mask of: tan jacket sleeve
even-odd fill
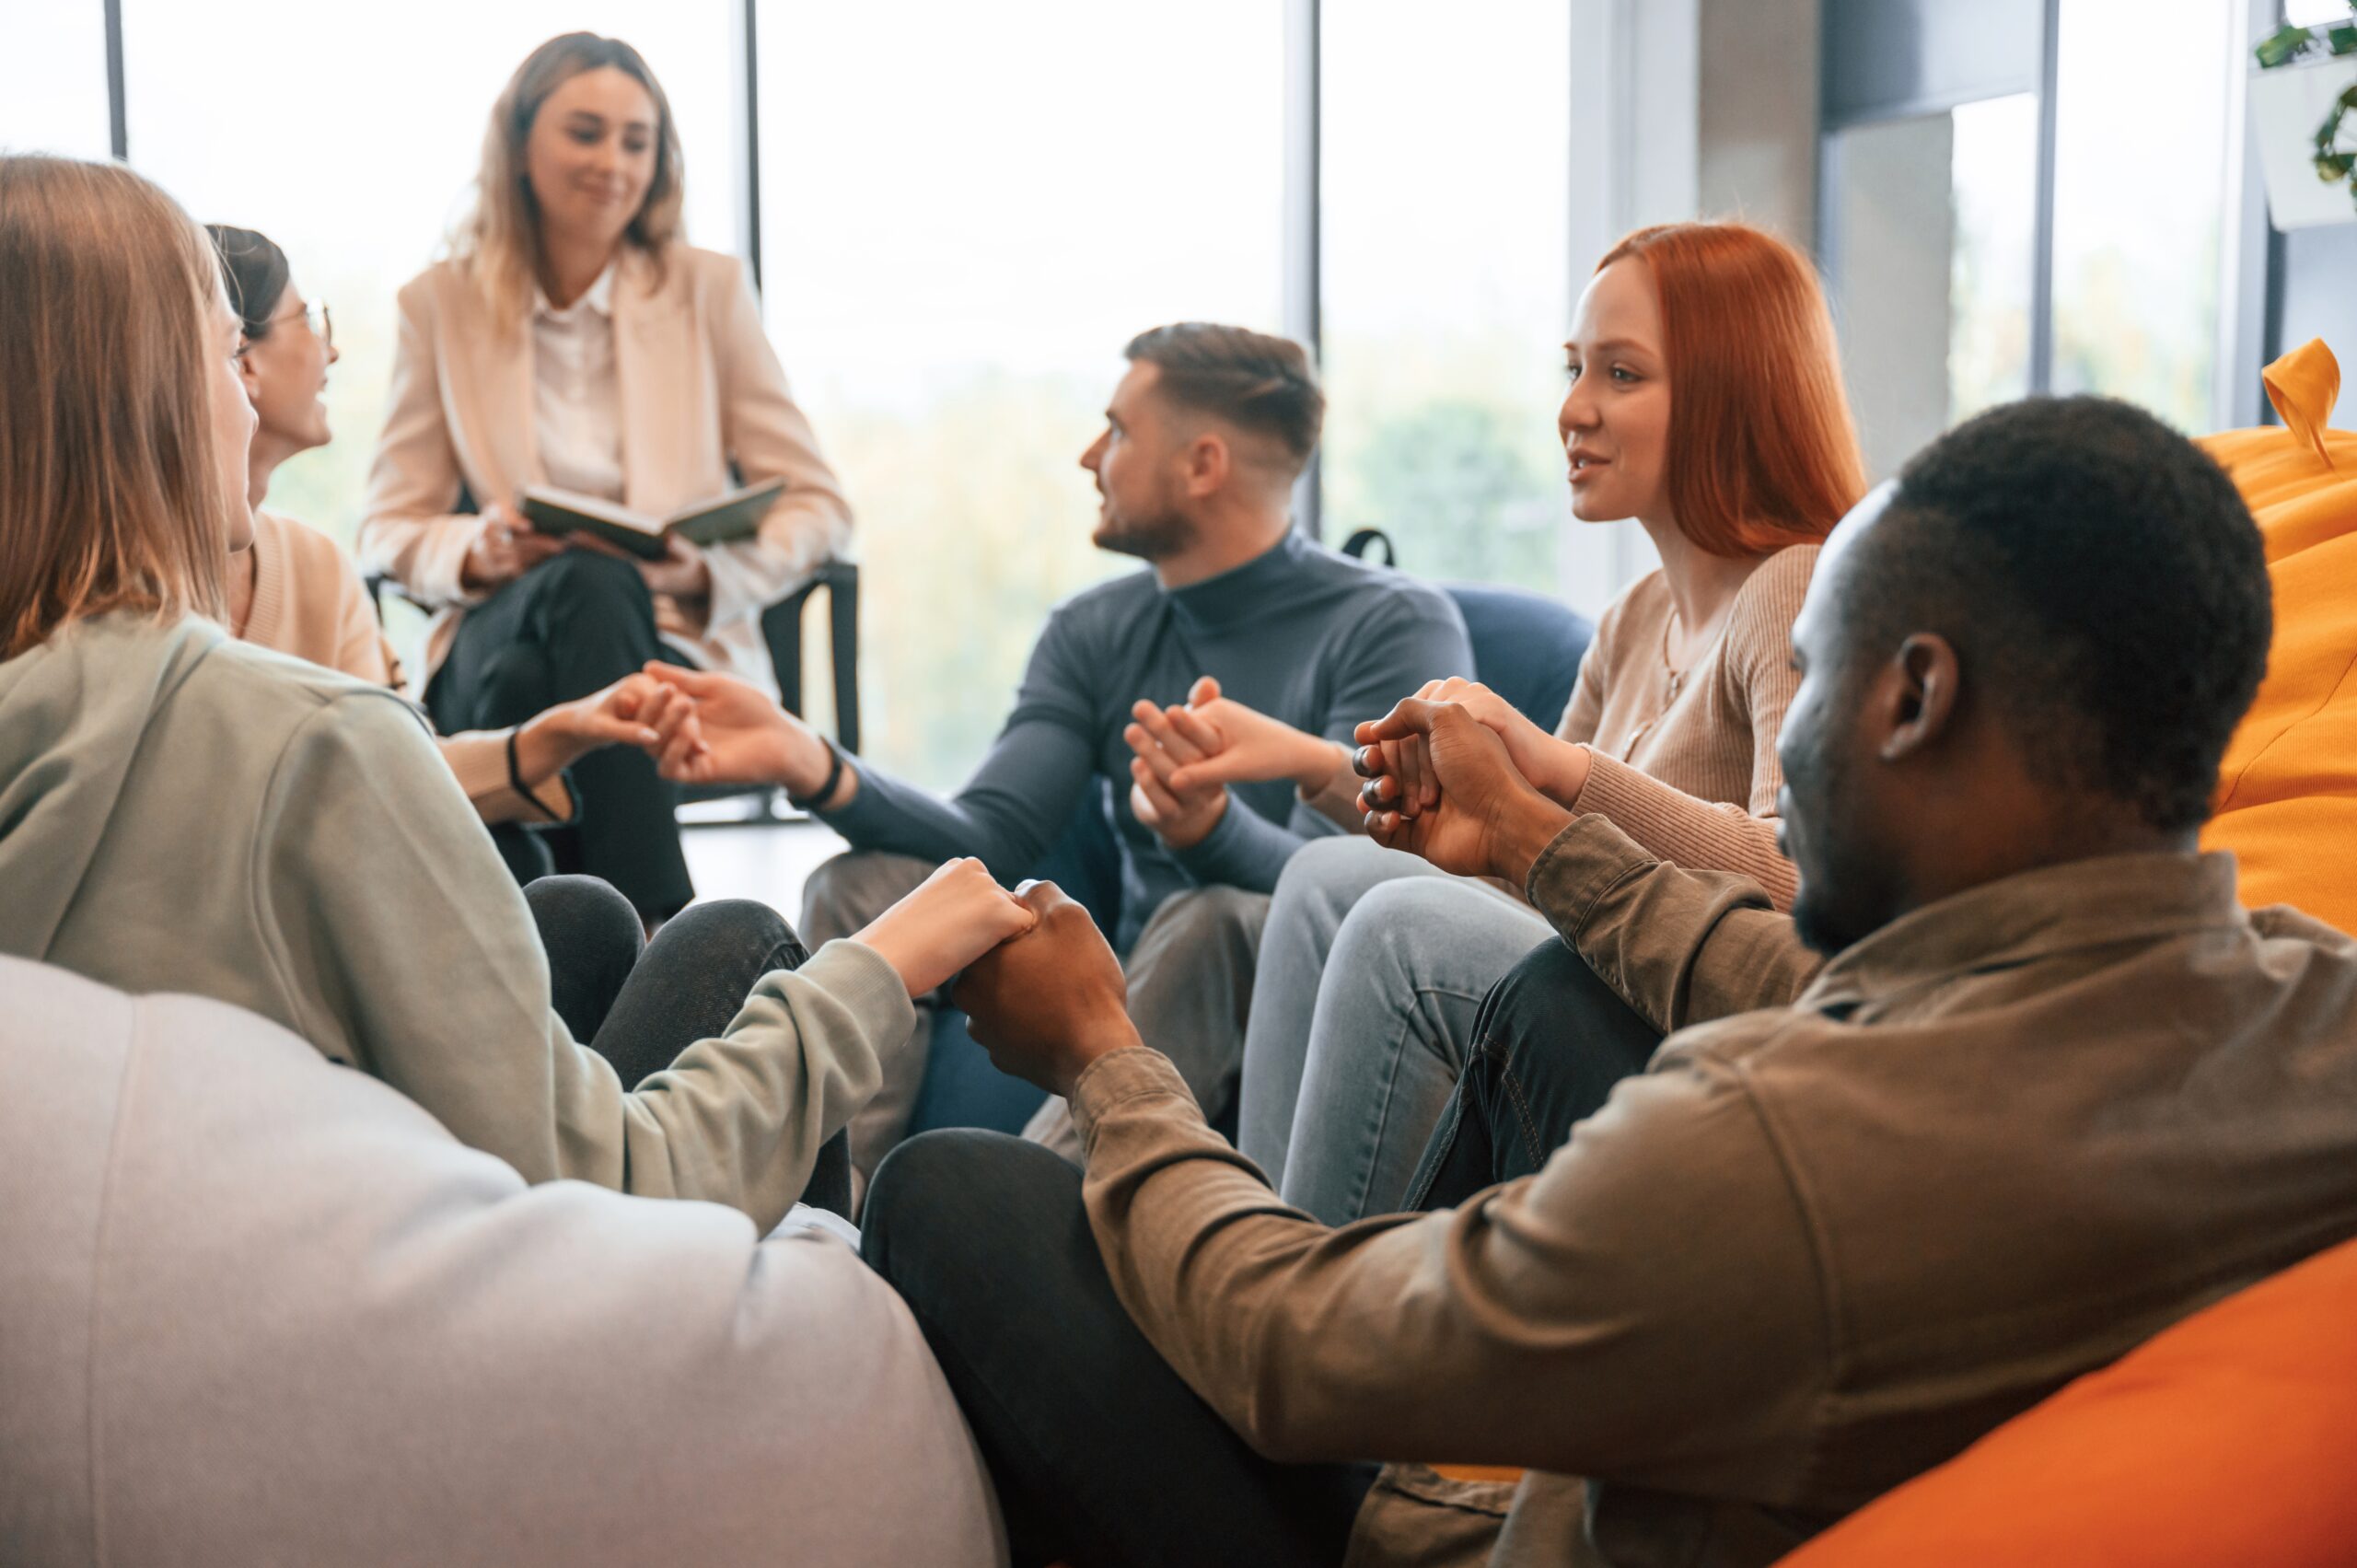
[[[1526,888],[1527,897],[1570,947],[1628,1004],[1665,1033],[1711,1019],[1791,1004],[1801,993],[1824,961],[1802,944],[1790,917],[1772,909],[1759,887],[1732,873],[1692,871],[1664,861],[1604,817],[1590,815],[1573,819],[1534,862]]]
[[[880,1086],[882,1057],[901,1048],[914,1028],[914,1011],[892,968],[867,947],[831,943],[797,970],[774,972],[758,982],[726,1035],[699,1041],[631,1093],[599,1054],[573,1040],[551,1005],[548,965],[529,912],[413,711],[389,694],[356,690],[326,704],[291,738],[262,802],[254,877],[267,927],[288,948],[278,956],[288,970],[319,971],[362,1066],[430,1110],[463,1142],[505,1159],[533,1182],[570,1177],[633,1194],[707,1199],[740,1209],[766,1232],[806,1186],[818,1151]],[[314,1039],[338,1034],[297,1019]]]
[[[1789,1439],[1821,1390],[1823,1310],[1807,1237],[1771,1145],[1742,1081],[1719,1064],[1678,1063],[1627,1082],[1538,1176],[1490,1191],[1454,1212],[1386,1217],[1331,1231],[1281,1204],[1247,1162],[1207,1129],[1175,1069],[1158,1054],[1134,1048],[1101,1059],[1076,1083],[1072,1104],[1088,1152],[1084,1199],[1118,1295],[1157,1352],[1260,1452],[1281,1460],[1392,1459],[1499,1464],[1692,1487],[1738,1465],[1757,1473],[1762,1447]]]
[[[452,512],[464,482],[442,401],[431,281],[422,276],[403,288],[399,296],[397,339],[388,414],[371,466],[356,550],[365,566],[388,575],[423,603],[435,607],[474,602],[482,597],[465,588],[460,578],[466,557],[482,529],[479,516]]]
[[[748,484],[784,476],[788,487],[766,516],[756,538],[709,549],[704,555],[712,575],[711,627],[756,617],[849,543],[853,518],[840,482],[819,451],[812,426],[791,395],[782,365],[764,328],[749,280],[738,266],[717,309],[714,351],[720,377],[724,445]]]

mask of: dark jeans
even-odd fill
[[[425,695],[427,710],[443,733],[518,725],[556,703],[593,693],[656,659],[679,662],[656,636],[651,596],[633,564],[575,549],[541,563],[468,611]],[[693,896],[675,818],[679,791],[659,777],[653,760],[632,747],[608,747],[579,761],[569,772],[579,807],[576,824],[540,831],[555,871],[597,876],[620,889],[644,918],[660,919],[684,907]],[[529,870],[530,865],[504,844],[512,869]]]
[[[1131,1321],[1113,1291],[1082,1206],[1080,1171],[1044,1149],[992,1132],[931,1132],[901,1145],[878,1169],[865,1209],[864,1253],[909,1303],[972,1426],[999,1491],[1017,1564],[1064,1559],[1075,1564],[1338,1563],[1375,1469],[1364,1465],[1283,1465],[1259,1457],[1181,1381]],[[1475,1032],[1476,1056],[1417,1174],[1418,1208],[1448,1207],[1497,1182],[1534,1172],[1625,1075],[1643,1070],[1661,1037],[1558,941],[1522,959],[1484,1000]]]
[[[524,889],[549,959],[552,1005],[571,1033],[607,1059],[626,1088],[662,1070],[696,1041],[723,1034],[755,984],[772,970],[798,968],[809,953],[785,920],[764,905],[746,900],[694,905],[666,923],[650,943],[644,938],[637,912],[617,890],[594,877],[559,875],[535,881]],[[821,1148],[802,1202],[848,1215],[851,1197],[847,1136],[841,1132]]]
[[[1643,1071],[1664,1036],[1559,941],[1550,940],[1517,962],[1484,998],[1475,1023],[1471,1058],[1411,1182],[1405,1205],[1413,1212],[1452,1208],[1491,1186],[1533,1174],[1568,1140],[1575,1124],[1598,1110],[1620,1079]]]
[[[954,1129],[924,1134],[900,1145],[877,1169],[863,1214],[863,1254],[910,1305],[972,1427],[998,1489],[1016,1565],[1064,1561],[1078,1568],[1341,1563],[1356,1512],[1376,1473],[1371,1466],[1278,1464],[1257,1456],[1162,1360],[1119,1305],[1082,1208],[1080,1170],[1046,1148],[998,1133]]]

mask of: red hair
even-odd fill
[[[1597,263],[1597,272],[1623,259],[1637,259],[1648,268],[1659,299],[1671,396],[1666,480],[1670,505],[1684,536],[1709,553],[1730,557],[1764,555],[1791,545],[1819,541],[1865,491],[1864,467],[1842,383],[1833,326],[1812,265],[1788,244],[1748,225],[1680,222],[1641,228],[1623,238]]]

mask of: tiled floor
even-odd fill
[[[844,848],[844,840],[819,822],[805,820],[782,825],[702,826],[687,829],[683,836],[690,870],[700,900],[744,898],[765,902],[790,920],[797,919],[804,883],[818,864]]]

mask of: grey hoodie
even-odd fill
[[[249,1008],[407,1094],[470,1145],[502,1157],[532,1182],[566,1176],[643,1195],[699,1197],[735,1205],[766,1229],[781,1217],[806,1183],[816,1151],[876,1091],[880,1051],[910,1037],[914,1015],[895,971],[869,948],[831,943],[799,970],[763,979],[726,1037],[701,1042],[631,1094],[597,1053],[575,1043],[551,1005],[547,965],[528,908],[414,710],[394,694],[231,639],[210,622],[110,615],[77,623],[0,668],[0,952],[52,963],[128,991],[192,993]]]

